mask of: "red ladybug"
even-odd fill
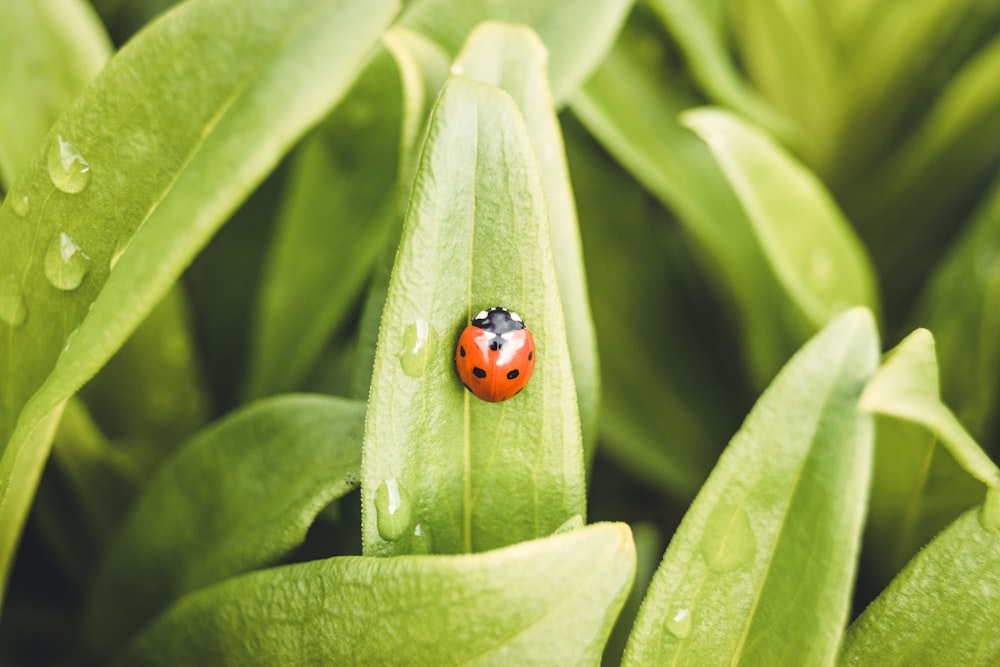
[[[464,385],[477,397],[488,402],[499,402],[512,397],[525,387],[531,377],[535,363],[535,347],[532,334],[517,314],[503,307],[493,307],[478,313],[469,326],[462,331],[456,347],[455,360],[457,372]]]

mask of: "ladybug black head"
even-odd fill
[[[488,332],[498,335],[502,335],[507,333],[525,328],[525,325],[522,320],[517,314],[502,307],[492,307],[487,310],[479,312],[473,320],[471,324]]]

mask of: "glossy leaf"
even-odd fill
[[[596,341],[588,298],[577,215],[567,167],[563,140],[546,79],[547,52],[535,33],[528,29],[496,23],[485,23],[475,28],[455,62],[455,67],[463,76],[499,87],[512,96],[525,120],[538,163],[550,221],[556,273],[567,329],[572,332],[567,341],[574,372],[586,461],[592,460],[596,435],[600,385]]]
[[[926,329],[918,329],[898,345],[890,354],[866,387],[860,405],[865,410],[910,421],[921,425],[941,441],[958,463],[970,474],[989,486],[1000,487],[1000,470],[982,450],[940,398],[937,360],[935,353],[933,336]]]
[[[550,56],[548,73],[549,83],[556,105],[561,105],[590,74],[610,48],[634,0],[593,0],[584,5],[573,0],[418,0],[408,4],[398,23],[426,35],[445,48],[449,53],[456,54],[473,28],[482,21],[490,20],[527,25],[537,32]]]
[[[711,109],[701,109],[684,113],[683,121],[705,141],[742,206],[769,264],[792,301],[815,327],[820,327],[833,315],[849,306],[876,307],[874,270],[864,248],[822,183],[767,136],[729,112]]]
[[[878,338],[871,313],[856,308],[838,317],[793,357],[756,404],[682,521],[650,586],[626,652],[624,665],[679,664],[829,664],[834,658],[848,615],[870,475],[873,435],[872,418],[856,409],[860,392],[878,361]]]
[[[965,513],[916,556],[891,584],[847,630],[838,665],[902,664],[953,665],[995,665],[1000,659],[1000,634],[996,631],[1000,622],[1000,526],[983,521],[987,509],[981,506]]]
[[[429,540],[435,553],[482,551],[550,534],[571,517],[584,514],[584,475],[576,397],[551,247],[547,209],[530,137],[517,107],[506,92],[456,76],[445,87],[432,115],[381,322],[367,421],[363,473],[364,544],[366,556],[408,553]],[[533,376],[522,393],[502,403],[488,403],[473,396],[459,381],[454,364],[456,337],[480,309],[500,304],[518,312],[533,332],[538,352]]]
[[[0,370],[6,382],[0,398],[0,439],[5,445],[0,463],[0,573],[4,577],[50,441],[42,431],[52,426],[52,412],[101,367],[156,304],[219,225],[305,129],[324,115],[349,85],[365,55],[396,9],[391,0],[363,6],[337,0],[296,0],[249,9],[241,2],[204,0],[188,3],[169,13],[118,54],[55,126],[9,199],[31,202],[24,215],[6,203],[0,212],[4,241],[0,248]],[[219,25],[239,26],[221,33],[214,30]]]
[[[223,579],[273,563],[300,543],[316,515],[328,504],[358,484],[365,405],[358,401],[307,395],[286,395],[255,402],[196,435],[163,465],[139,499],[107,553],[96,584],[89,612],[89,636],[99,655],[106,656],[159,611],[184,594]]]
[[[139,636],[122,662],[131,665],[228,664],[238,665],[311,664],[510,665],[599,665],[602,648],[627,594],[635,568],[635,554],[629,530],[624,524],[601,524],[483,554],[454,556],[408,556],[392,558],[341,557],[267,570],[232,579],[184,597]]]
[[[9,190],[35,153],[39,144],[57,118],[110,57],[111,47],[108,37],[88,3],[81,0],[39,0],[31,2],[8,2],[0,11],[0,92],[0,186]]]

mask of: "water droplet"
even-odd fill
[[[992,533],[1000,534],[1000,488],[988,488],[985,499],[979,513],[980,523],[985,530]]]
[[[50,243],[45,257],[44,270],[46,276],[52,285],[61,290],[72,290],[78,287],[89,270],[90,259],[67,233],[59,232]]]
[[[428,528],[417,522],[414,528],[411,540],[410,554],[427,554],[432,553],[432,540]]]
[[[82,192],[90,182],[91,174],[89,163],[72,143],[64,139],[61,135],[57,135],[56,141],[51,147],[48,154],[48,171],[53,184],[61,191],[72,194]]]
[[[13,328],[21,326],[27,318],[27,310],[24,298],[15,280],[8,275],[0,276],[0,320]]]
[[[28,195],[19,196],[15,195],[11,195],[12,205],[12,209],[15,214],[20,217],[25,217],[30,211],[30,200]]]
[[[678,638],[683,639],[687,637],[690,633],[692,624],[690,610],[687,608],[679,608],[674,615],[667,619],[666,626],[669,631]]]
[[[706,522],[700,545],[701,553],[711,569],[717,572],[728,572],[747,562],[756,551],[756,544],[748,513],[742,505],[728,502],[724,498],[713,508]]]
[[[404,493],[399,487],[395,478],[384,480],[376,490],[375,501],[377,529],[382,538],[393,541],[402,538],[412,530],[410,505]]]
[[[419,319],[404,328],[402,350],[398,355],[400,363],[405,374],[411,377],[418,377],[422,376],[431,360],[431,356],[436,349],[438,337],[436,331],[426,320]]]

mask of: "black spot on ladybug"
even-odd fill
[[[459,352],[460,356],[464,358],[466,356],[466,352],[464,348],[464,346],[459,346]]]
[[[486,377],[487,374],[485,370],[479,367],[474,367],[472,373],[477,377],[481,379]]]
[[[529,352],[528,356],[528,360],[531,361],[533,358],[533,350]]]
[[[519,373],[519,369],[514,369],[510,371],[509,371],[506,376],[508,380],[513,380],[518,377]]]

